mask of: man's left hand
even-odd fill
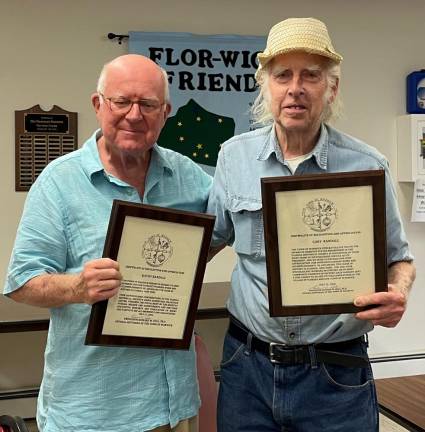
[[[355,314],[355,318],[363,320],[369,320],[375,325],[380,325],[386,327],[394,327],[398,324],[406,310],[408,295],[415,277],[415,268],[412,262],[396,262],[389,268],[388,275],[389,283],[388,288],[388,292],[378,292],[368,295],[360,296],[356,298],[354,304],[361,307],[370,305],[374,305],[375,307]]]
[[[379,292],[369,295],[356,297],[355,306],[361,306],[376,305],[376,307],[360,312],[355,315],[356,318],[364,320],[370,320],[375,325],[380,325],[386,327],[395,327],[401,319],[406,309],[407,303],[407,299],[405,294],[397,290],[393,285],[388,285],[388,292]]]

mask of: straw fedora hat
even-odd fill
[[[302,51],[327,57],[339,64],[343,59],[341,55],[337,53],[333,47],[325,24],[321,21],[314,18],[290,18],[276,24],[271,28],[267,40],[267,46],[263,52],[258,53],[259,66],[256,76],[261,69],[274,57],[281,54],[293,51]]]

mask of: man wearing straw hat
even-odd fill
[[[254,118],[265,127],[234,137],[223,144],[219,156],[208,211],[217,215],[213,244],[215,252],[226,245],[234,245],[238,260],[232,275],[232,287],[228,307],[231,317],[224,344],[220,386],[218,423],[220,432],[265,431],[378,431],[378,414],[375,388],[367,351],[366,334],[376,325],[393,328],[400,320],[406,308],[407,297],[415,276],[415,271],[397,206],[394,190],[386,159],[374,149],[362,142],[338,131],[327,124],[336,111],[342,57],[334,49],[324,23],[314,18],[291,18],[277,24],[270,30],[265,51],[258,55],[259,65],[256,77],[261,91],[253,107]],[[384,170],[386,181],[386,221],[387,225],[388,291],[359,296],[354,300],[357,306],[374,305],[370,309],[354,314],[278,317],[270,317],[269,311],[260,178],[362,170]]]

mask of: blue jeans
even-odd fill
[[[310,432],[320,431],[329,432],[337,431],[352,432],[378,432],[378,407],[374,382],[370,365],[366,368],[352,368],[327,364],[314,363],[290,366],[274,364],[264,355],[227,334],[224,343],[218,404],[218,432],[281,432],[285,431]],[[367,356],[366,342],[359,342],[359,344],[343,351],[351,354]]]

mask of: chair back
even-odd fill
[[[28,432],[28,428],[27,428],[23,419],[17,416],[4,415],[0,415],[0,432]]]

